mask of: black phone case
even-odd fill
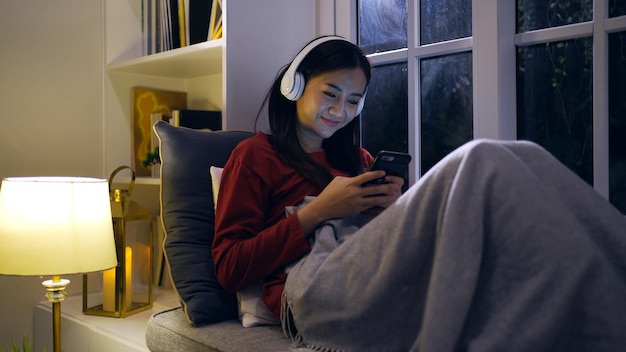
[[[388,176],[389,175],[404,177],[408,167],[408,165],[411,160],[411,156],[406,153],[382,150],[377,155],[373,163],[367,171],[380,170],[384,170]],[[363,185],[367,185],[384,183],[387,182],[383,178],[370,181]]]

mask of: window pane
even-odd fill
[[[407,62],[374,67],[372,79],[368,90],[364,108],[361,118],[361,135],[363,147],[374,155],[382,149],[404,152],[408,152],[408,133]]]
[[[472,54],[470,52],[420,60],[421,112],[421,136],[420,140],[421,152],[421,173],[423,174],[441,159],[456,148],[473,138],[472,77]]]
[[[405,48],[407,47],[407,0],[358,0],[358,6],[359,20],[358,29],[359,37],[358,42],[360,47],[367,53],[373,53]]]
[[[422,0],[420,3],[420,44],[423,45],[455,39],[472,36],[472,28],[471,24],[472,18],[472,9],[471,0]]]
[[[609,17],[616,17],[626,15],[626,2],[623,0],[609,0]]]
[[[555,27],[570,24],[591,21],[593,13],[592,8],[593,0],[517,0],[517,29],[518,33],[539,29]]]
[[[622,213],[626,214],[626,99],[623,98],[626,96],[626,32],[609,34],[609,169],[609,196],[610,200]]]
[[[592,38],[577,39],[518,48],[517,87],[517,118],[518,138],[532,140],[543,146],[588,183],[593,184],[592,126]]]

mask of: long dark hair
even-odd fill
[[[285,98],[280,91],[281,80],[287,69],[288,65],[281,69],[265,99],[268,104],[269,123],[271,132],[269,140],[281,160],[295,169],[302,175],[322,189],[332,180],[332,175],[327,169],[313,160],[304,150],[299,143],[297,135],[297,120],[296,103]],[[368,86],[371,78],[371,66],[364,54],[357,46],[345,40],[338,39],[324,42],[312,49],[302,61],[297,71],[301,73],[307,83],[311,77],[329,72],[344,69],[359,68],[363,70]],[[322,145],[329,163],[333,168],[344,171],[353,176],[362,172],[358,139],[359,120],[358,116],[348,124],[323,141]]]

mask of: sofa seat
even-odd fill
[[[146,338],[147,347],[153,352],[170,352],[174,351],[197,352],[206,352],[210,351],[223,352],[243,352],[247,351],[264,352],[271,352],[292,351],[296,349],[289,339],[284,336],[280,326],[264,326],[244,328],[239,320],[231,320],[199,327],[193,327],[187,320],[181,306],[154,314],[147,323]]]

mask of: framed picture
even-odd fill
[[[173,110],[187,109],[187,92],[170,91],[145,87],[132,87],[132,139],[131,143],[132,147],[132,166],[137,177],[148,177],[152,175],[151,168],[142,166],[142,161],[151,150],[152,130],[152,115],[159,112],[165,116],[171,116]]]

